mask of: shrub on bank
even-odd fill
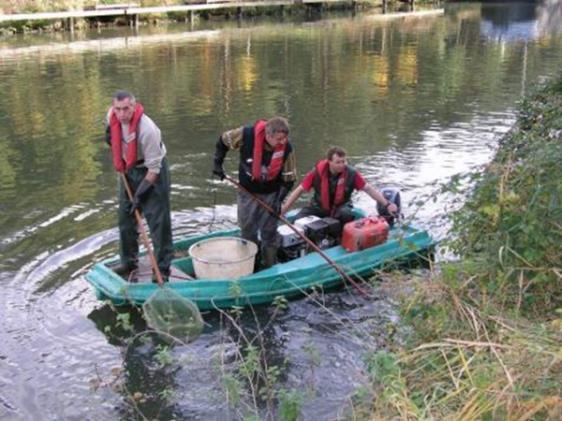
[[[560,164],[562,160],[562,81],[558,81],[531,98],[524,100],[520,106],[520,113],[517,125],[500,143],[500,147],[494,160],[482,175],[478,175],[478,187],[462,211],[454,216],[454,233],[456,240],[452,242],[453,250],[466,258],[476,259],[490,269],[482,281],[487,293],[497,295],[506,306],[533,312],[543,316],[561,306],[562,295],[560,264],[562,260],[562,179],[560,175]]]
[[[475,187],[465,206],[454,215],[453,241],[449,244],[461,260],[442,265],[439,272],[426,276],[393,279],[391,290],[398,294],[405,323],[412,328],[405,348],[396,347],[367,356],[366,362],[373,386],[370,394],[360,393],[356,398],[354,411],[367,413],[375,419],[485,419],[562,419],[562,413],[562,271],[562,179],[559,174],[562,154],[562,78],[521,103],[517,124],[501,141],[496,157],[483,173],[469,176]]]

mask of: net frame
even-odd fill
[[[144,317],[148,325],[157,332],[163,333],[167,336],[186,343],[191,342],[198,338],[202,331],[204,326],[203,320],[199,310],[195,303],[174,291],[169,288],[163,287],[159,287],[157,291],[148,298],[142,305]]]

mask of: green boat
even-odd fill
[[[193,261],[187,252],[192,245],[209,238],[239,236],[239,229],[233,229],[205,234],[188,236],[175,242],[175,257],[173,261],[170,281],[165,287],[171,289],[194,302],[200,310],[215,309],[264,304],[269,304],[280,296],[288,299],[300,296],[314,288],[326,289],[341,285],[344,281],[333,266],[317,252],[312,252],[300,257],[236,279],[195,279]],[[432,253],[435,243],[427,232],[402,224],[391,229],[387,241],[379,245],[350,253],[339,245],[322,250],[328,257],[349,275],[353,277],[369,277],[374,271],[393,263],[424,259]],[[160,287],[150,281],[150,267],[141,255],[140,271],[144,265],[149,278],[134,283],[128,282],[110,269],[120,261],[118,256],[97,263],[86,275],[86,279],[94,288],[97,297],[101,300],[110,300],[116,305],[141,305]],[[358,211],[358,216],[362,215],[362,211]]]

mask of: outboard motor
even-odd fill
[[[388,187],[380,189],[380,193],[389,201],[397,206],[398,210],[396,214],[392,214],[384,207],[377,203],[377,210],[379,215],[385,218],[391,228],[394,226],[395,220],[401,218],[401,205],[400,192],[397,188]]]

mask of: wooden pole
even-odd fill
[[[163,286],[163,279],[149,241],[149,239],[144,226],[140,212],[138,209],[135,209],[134,215],[141,234],[142,239],[146,249],[153,269],[156,275],[157,281],[159,286]],[[122,179],[123,183],[127,193],[127,195],[132,205],[133,199],[133,194],[125,174],[120,172]]]

